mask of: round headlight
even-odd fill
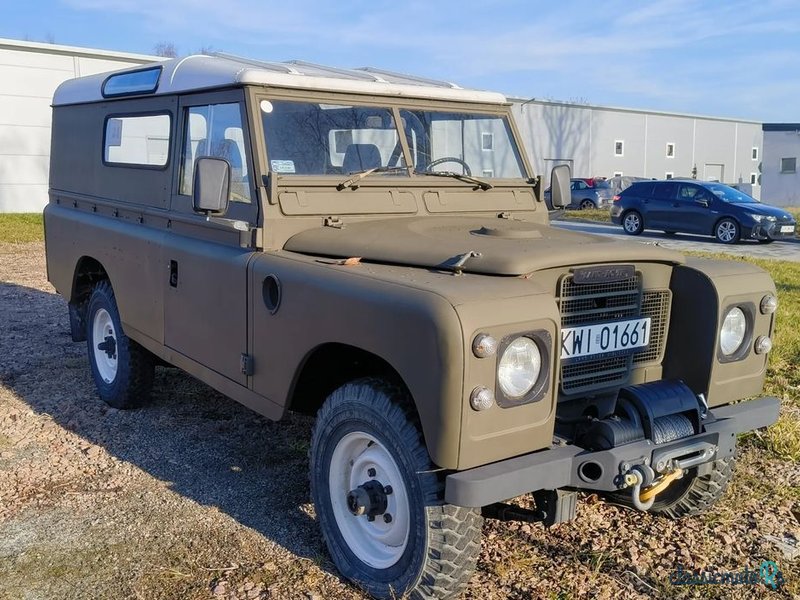
[[[723,321],[719,338],[720,348],[723,355],[730,356],[736,352],[741,346],[744,340],[747,329],[747,321],[744,312],[738,307],[734,307],[727,312]]]
[[[532,389],[539,377],[542,359],[540,350],[534,341],[526,337],[517,337],[505,349],[500,359],[498,367],[498,383],[504,395],[510,399],[520,399]]]

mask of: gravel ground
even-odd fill
[[[91,381],[84,345],[70,342],[65,303],[46,282],[42,243],[0,245],[0,590],[0,598],[220,598],[363,598],[359,592],[340,579],[328,558],[308,502],[306,457],[311,420],[294,416],[279,424],[267,421],[174,369],[158,369],[153,402],[141,410],[125,412],[108,408],[98,400]],[[479,566],[464,597],[485,600],[506,598],[799,597],[800,567],[765,536],[800,540],[800,470],[796,464],[770,457],[753,434],[745,443],[734,484],[715,514],[676,523],[608,505],[589,495],[581,498],[576,521],[547,530],[535,525],[487,522]],[[764,558],[777,561],[787,583],[776,593],[763,586],[671,586],[668,575],[678,566],[726,571],[758,568]]]

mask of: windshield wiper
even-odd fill
[[[481,189],[485,191],[493,188],[494,185],[485,180],[474,177],[470,175],[461,174],[451,171],[419,171],[415,170],[414,174],[419,175],[445,177],[452,178],[476,185]]]
[[[389,166],[383,166],[381,167],[375,167],[362,171],[351,173],[351,177],[343,181],[336,186],[337,191],[341,191],[352,186],[366,177],[374,173],[382,173],[391,172],[408,171],[408,167],[400,166],[391,167]]]

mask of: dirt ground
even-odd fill
[[[0,245],[0,598],[163,599],[190,598],[363,598],[359,592],[339,578],[328,557],[308,501],[306,459],[311,420],[294,416],[281,423],[271,423],[174,369],[158,369],[153,400],[146,408],[126,413],[106,407],[95,394],[83,345],[70,342],[66,305],[47,283],[42,243]],[[580,498],[577,520],[548,530],[536,525],[487,523],[478,570],[464,596],[471,599],[548,598],[799,597],[800,568],[772,538],[800,539],[800,467],[770,456],[753,434],[743,444],[735,482],[714,514],[677,523],[605,504],[592,495]],[[737,572],[760,567],[762,560],[776,560],[787,583],[776,592],[761,585],[673,586],[668,579],[677,567]]]

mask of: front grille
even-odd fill
[[[671,304],[671,290],[644,291],[641,309],[641,317],[651,317],[650,339],[648,347],[641,352],[634,354],[633,363],[637,365],[654,361],[660,358],[666,339],[668,320]]]
[[[671,299],[670,290],[641,291],[641,277],[637,274],[630,278],[610,283],[575,284],[572,275],[566,275],[561,280],[559,288],[559,303],[562,327],[571,327],[630,318],[651,317],[650,342],[647,348],[635,354],[605,356],[561,365],[561,388],[565,394],[574,394],[623,384],[628,380],[631,367],[660,359],[666,339],[666,331]]]

